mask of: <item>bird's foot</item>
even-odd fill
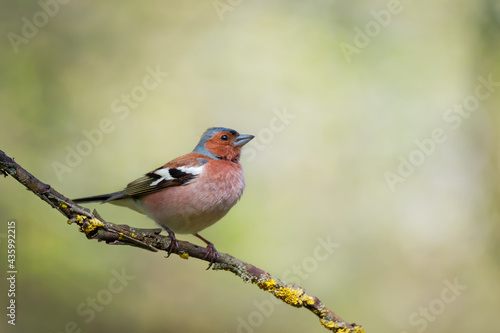
[[[212,243],[208,243],[207,246],[207,253],[205,257],[206,260],[209,261],[209,266],[208,264],[207,270],[218,260],[219,256],[219,254]]]
[[[179,248],[178,242],[173,231],[166,229],[169,235],[169,243],[166,247],[165,249],[167,252],[167,258],[173,253],[174,253],[178,252]]]
[[[209,263],[207,270],[210,269],[213,264],[217,261],[219,257],[219,253],[218,252],[215,248],[213,244],[198,234],[196,232],[195,236],[204,241],[207,245],[207,252],[204,258],[204,259],[208,261]]]

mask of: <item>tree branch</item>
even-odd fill
[[[141,229],[107,222],[94,210],[93,212],[76,204],[58,192],[49,185],[42,182],[25,170],[10,157],[0,150],[0,171],[5,177],[10,175],[51,206],[56,209],[68,219],[68,223],[78,225],[81,232],[85,234],[88,239],[94,239],[116,245],[130,245],[152,251],[165,251],[170,241],[169,237],[161,234],[162,229]],[[211,269],[231,271],[245,282],[255,284],[261,289],[270,293],[279,299],[292,306],[306,308],[318,316],[322,325],[333,332],[348,332],[365,333],[364,329],[360,326],[355,324],[349,324],[326,307],[317,297],[307,294],[301,287],[284,281],[257,267],[224,253],[220,253]],[[179,246],[176,252],[181,258],[187,259],[191,257],[206,260],[207,249],[185,241],[179,241]]]

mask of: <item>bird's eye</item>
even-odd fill
[[[227,141],[228,140],[228,136],[226,135],[222,135],[221,138],[223,141]]]

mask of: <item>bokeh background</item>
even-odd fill
[[[2,2],[0,14],[0,148],[40,179],[71,198],[120,190],[126,183],[173,158],[192,150],[205,128],[223,125],[256,136],[242,157],[248,187],[240,203],[219,223],[201,233],[218,248],[299,284],[347,321],[362,324],[368,332],[458,332],[491,330],[500,310],[499,228],[500,34],[500,5],[496,0],[387,1],[206,1],[96,1],[40,1]],[[316,317],[307,310],[271,303],[269,295],[225,272],[205,271],[205,263],[88,241],[59,214],[11,179],[0,179],[0,236],[2,332],[325,332]],[[7,289],[6,224],[13,219],[17,227],[17,326],[6,324]],[[154,225],[144,217],[120,207],[95,206],[105,219],[144,228]],[[324,242],[333,244],[331,253],[316,249]],[[92,298],[97,299],[93,316],[90,311]],[[128,276],[120,283],[115,274]],[[191,235],[180,238],[197,242]]]

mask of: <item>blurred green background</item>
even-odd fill
[[[257,136],[242,156],[248,186],[240,203],[219,223],[201,233],[221,250],[299,284],[349,322],[361,323],[368,332],[457,332],[489,330],[500,310],[499,225],[500,40],[500,5],[497,0],[461,1],[316,1],[180,1],[94,1],[59,3],[54,0],[5,2],[1,5],[0,74],[0,148],[32,173],[70,198],[120,190],[131,180],[194,148],[205,128],[222,125]],[[7,270],[6,243],[7,221],[17,222],[17,326],[6,324],[7,279],[1,278],[2,332],[312,332],[326,332],[311,312],[269,302],[269,295],[225,272],[205,271],[206,263],[125,247],[115,247],[89,241],[57,213],[10,178],[0,180],[0,259],[3,278]],[[142,227],[153,227],[151,220],[118,206],[95,206],[107,220]],[[334,243],[331,253],[317,248],[324,242]],[[179,238],[199,242],[192,235]],[[94,312],[88,302],[97,299]]]

